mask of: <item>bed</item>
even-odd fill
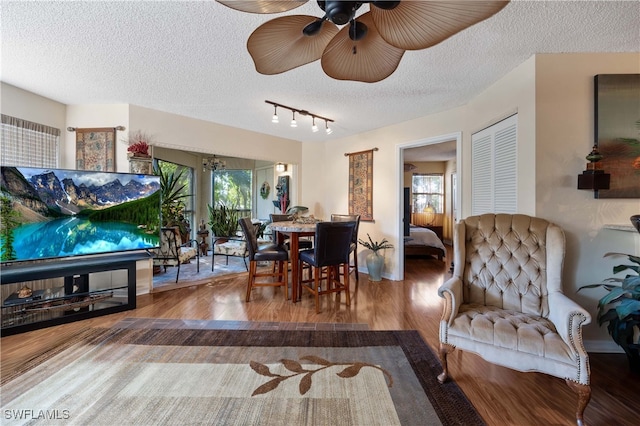
[[[429,229],[413,225],[410,225],[409,231],[410,235],[404,238],[405,252],[405,256],[419,256],[436,257],[440,260],[443,260],[446,253],[445,247],[442,241],[438,237],[435,232]]]

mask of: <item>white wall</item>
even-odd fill
[[[536,131],[537,135],[536,156],[536,214],[560,225],[566,231],[567,251],[565,258],[565,293],[592,312],[593,323],[585,328],[585,338],[590,341],[588,348],[613,349],[617,348],[608,335],[605,327],[599,327],[595,318],[597,300],[605,294],[603,290],[589,290],[576,293],[577,288],[583,285],[599,282],[603,279],[612,276],[612,267],[625,259],[603,259],[603,255],[609,251],[640,255],[640,233],[603,229],[604,224],[619,224],[630,225],[629,217],[640,212],[640,199],[594,199],[593,191],[577,190],[577,175],[583,171],[587,162],[585,157],[591,150],[594,140],[594,75],[602,74],[640,73],[640,54],[576,54],[554,55],[537,55],[536,62]]]

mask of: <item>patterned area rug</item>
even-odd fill
[[[4,377],[1,389],[3,424],[23,424],[39,418],[43,424],[113,425],[200,424],[233,425],[479,425],[485,424],[454,382],[439,385],[436,376],[441,369],[437,359],[416,331],[302,331],[224,330],[171,328],[155,329],[112,328],[88,330],[73,341],[30,362],[11,376]]]

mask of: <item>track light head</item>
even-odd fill
[[[327,135],[331,134],[333,130],[329,127],[328,122],[329,121],[325,120],[325,131]]]
[[[290,126],[294,128],[297,127],[297,123],[295,117],[295,111],[291,112],[293,113],[291,122]]]
[[[272,123],[278,123],[279,121],[279,119],[277,113],[277,106],[274,105],[274,113],[272,117]]]

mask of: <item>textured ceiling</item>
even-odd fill
[[[4,82],[66,104],[132,104],[295,140],[317,142],[349,136],[456,107],[462,105],[535,53],[578,52],[640,52],[640,1],[514,1],[495,16],[429,49],[406,52],[396,72],[385,80],[373,84],[332,80],[324,74],[318,61],[279,75],[258,75],[246,50],[246,40],[256,27],[270,19],[284,15],[259,15],[235,11],[213,1],[173,2],[110,2],[98,1],[64,2],[1,1],[1,78]],[[310,117],[298,117],[298,128],[288,127],[289,115],[282,111],[279,125],[270,123],[274,108],[264,103],[266,99],[334,119],[333,134],[312,133]],[[323,15],[314,0],[286,14]]]

